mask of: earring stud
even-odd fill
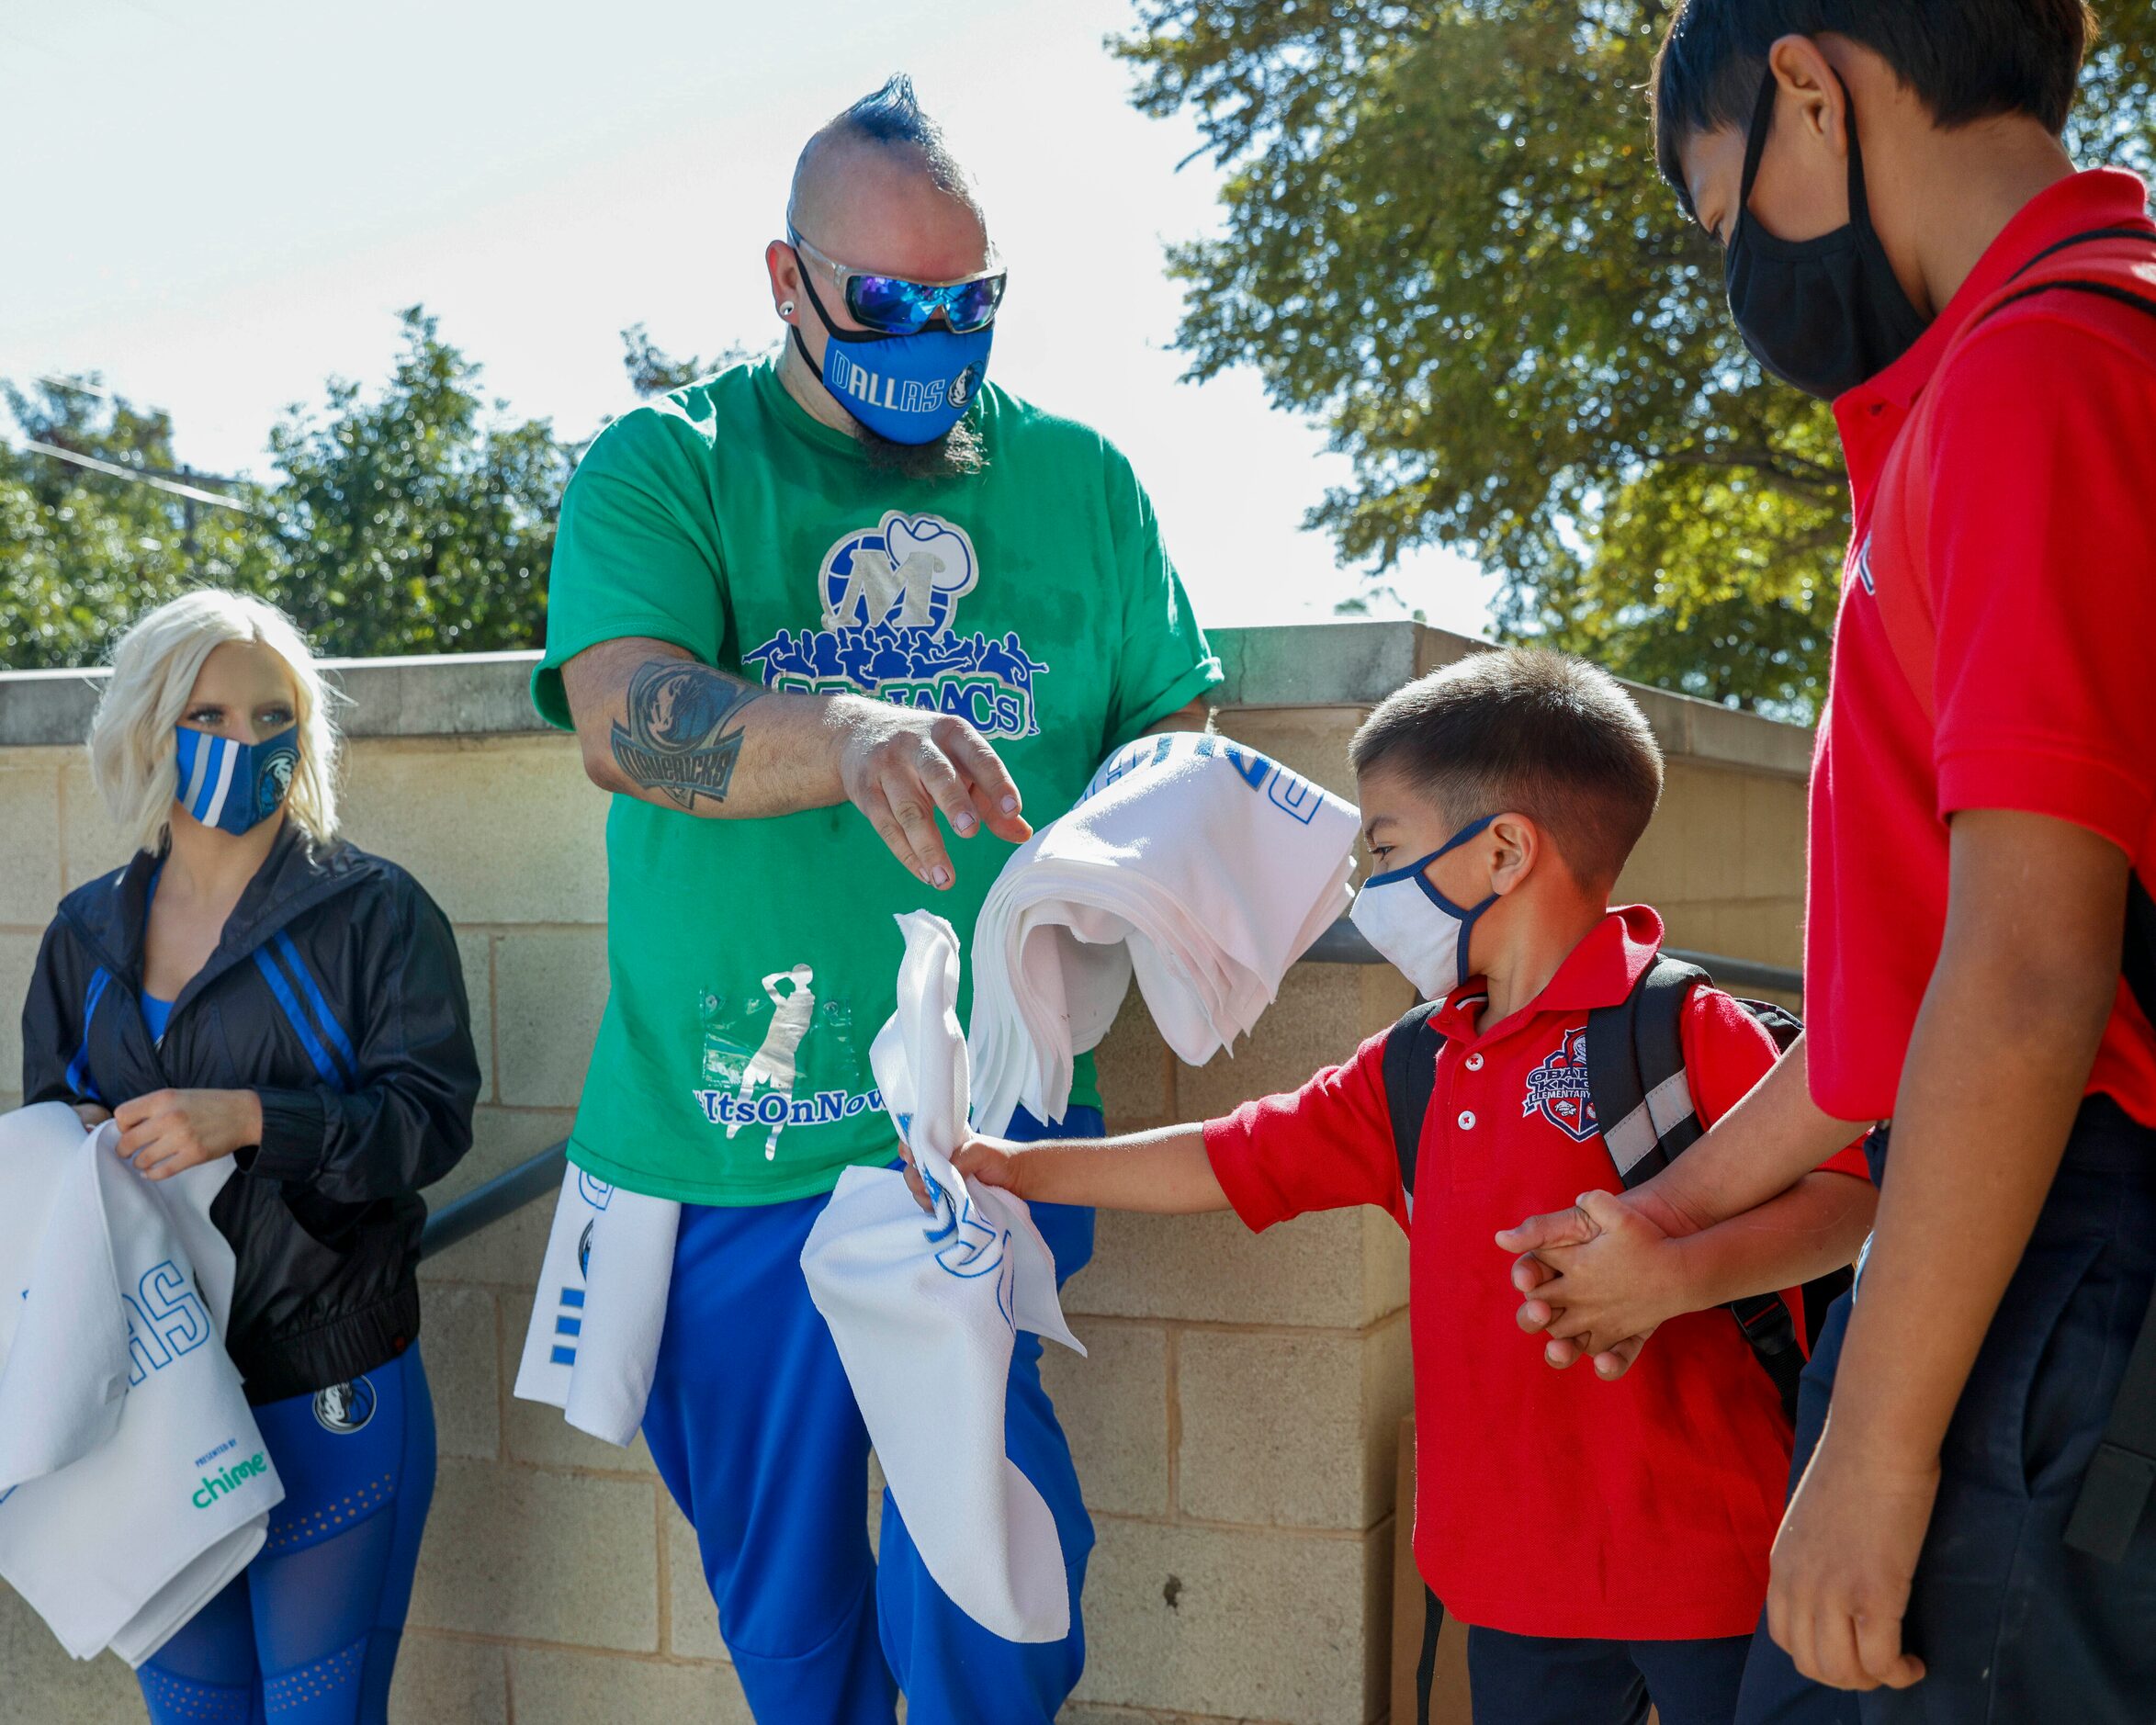
[[[796,303],[790,299],[780,304],[779,312],[783,319],[791,319],[796,310]]]

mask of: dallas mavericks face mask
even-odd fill
[[[182,727],[176,728],[177,801],[199,823],[242,836],[277,813],[284,804],[299,756],[297,724],[259,743],[237,743],[226,738]]]
[[[1466,983],[1470,975],[1469,939],[1473,924],[1499,899],[1494,893],[1471,908],[1461,908],[1437,890],[1424,873],[1435,861],[1482,833],[1497,817],[1494,813],[1468,825],[1437,850],[1413,863],[1367,879],[1350,908],[1350,920],[1378,952],[1407,977],[1426,999],[1439,999]]]
[[[1760,92],[1748,140],[1739,209],[1724,263],[1730,307],[1747,346],[1766,369],[1808,393],[1831,400],[1884,370],[1912,346],[1928,325],[1902,288],[1868,216],[1868,197],[1853,106],[1846,102],[1850,221],[1842,228],[1810,241],[1788,242],[1766,232],[1747,209],[1772,126],[1778,85],[1770,70]]]
[[[821,376],[825,388],[865,428],[895,443],[916,445],[931,443],[949,433],[965,412],[983,381],[993,337],[993,323],[963,333],[934,325],[908,335],[841,330],[831,324],[806,269],[802,284],[828,338]],[[796,324],[791,335],[804,360],[815,366]]]

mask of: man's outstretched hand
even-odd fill
[[[950,888],[955,874],[937,821],[939,813],[961,840],[985,829],[1010,843],[1022,844],[1033,830],[1022,816],[1019,790],[993,748],[967,722],[948,715],[926,715],[883,703],[865,701],[845,703],[838,738],[837,767],[845,796],[863,813],[896,858],[921,881],[940,891]]]

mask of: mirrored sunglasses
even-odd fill
[[[836,261],[793,232],[789,237],[796,249],[818,259],[841,284],[846,309],[858,323],[881,333],[909,334],[919,333],[940,311],[954,333],[971,333],[992,322],[1006,289],[1007,271],[996,270],[954,282],[923,283],[895,276],[855,270]]]

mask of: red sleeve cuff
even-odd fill
[[[1251,1127],[1257,1105],[1247,1104],[1232,1115],[1206,1122],[1202,1130],[1204,1147],[1215,1176],[1236,1215],[1253,1231],[1261,1231],[1296,1213],[1263,1173]]]
[[[1820,1165],[1818,1171],[1834,1172],[1868,1180],[1870,1177],[1868,1162],[1864,1152],[1865,1138],[1860,1137]]]
[[[2130,857],[2138,854],[2151,815],[2151,786],[2144,780],[2117,766],[2068,751],[2034,745],[1994,744],[1955,747],[1941,753],[1938,762],[1938,813],[1942,819],[1969,809],[2005,809],[2048,816],[2083,828],[2114,843]]]

